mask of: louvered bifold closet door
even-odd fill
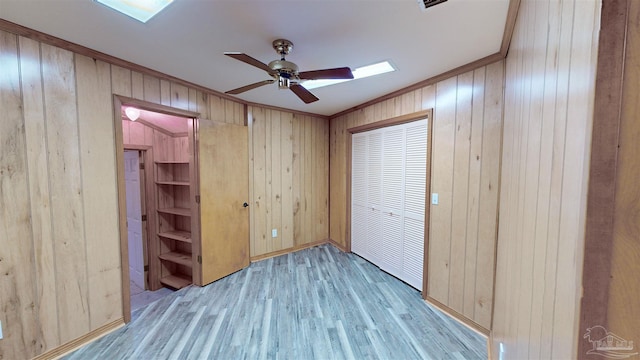
[[[426,119],[407,124],[406,128],[405,155],[405,167],[404,222],[403,280],[422,291],[424,249],[424,237],[426,185],[427,145],[427,133],[428,129]]]
[[[351,233],[352,251],[414,287],[422,291],[424,247],[425,199],[426,187],[427,119],[388,127],[352,135],[352,210]]]
[[[378,265],[384,270],[398,277],[402,277],[403,260],[404,194],[404,162],[405,158],[404,145],[405,131],[403,127],[394,126],[382,129],[384,148],[382,173],[383,177],[382,238],[382,260]]]
[[[367,204],[368,208],[367,223],[367,252],[362,256],[370,261],[377,264],[382,261],[382,232],[383,228],[382,223],[382,168],[383,140],[381,132],[373,132],[368,137],[367,172]]]
[[[354,134],[352,138],[352,205],[351,209],[352,213],[351,222],[351,248],[354,253],[362,255],[367,252],[367,217],[368,213],[367,202],[367,137],[365,132],[358,134]]]

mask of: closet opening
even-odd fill
[[[114,95],[114,126],[116,130],[116,154],[118,175],[123,307],[124,318],[127,323],[148,305],[183,287],[193,283],[192,240],[192,233],[198,234],[198,208],[194,206],[198,184],[193,180],[195,176],[194,133],[194,124],[197,114]]]

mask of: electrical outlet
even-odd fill
[[[439,199],[438,193],[432,193],[432,199],[431,203],[434,205],[438,205]]]
[[[277,229],[272,229],[272,238],[276,238],[278,236],[277,233]]]
[[[3,339],[2,324],[0,320],[0,339]]]

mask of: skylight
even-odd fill
[[[382,74],[395,71],[397,70],[387,61],[386,61],[354,69],[352,72],[354,76],[354,80]],[[311,80],[305,81],[303,85],[307,89],[312,89],[344,82],[352,80],[348,79],[341,79],[339,80]]]
[[[94,0],[109,7],[117,11],[133,18],[141,22],[145,23],[150,19],[161,11],[174,0]]]

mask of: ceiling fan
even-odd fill
[[[285,59],[293,47],[293,43],[285,39],[276,39],[272,44],[277,53],[281,56],[280,60],[271,61],[268,65],[246,54],[237,52],[225,52],[224,54],[235,59],[264,70],[273,78],[271,79],[258,82],[225,92],[225,93],[236,95],[261,86],[277,82],[279,89],[289,89],[293,92],[304,102],[308,104],[320,100],[300,84],[302,80],[335,79],[353,79],[353,75],[349,67],[334,68],[299,72],[296,64]]]

